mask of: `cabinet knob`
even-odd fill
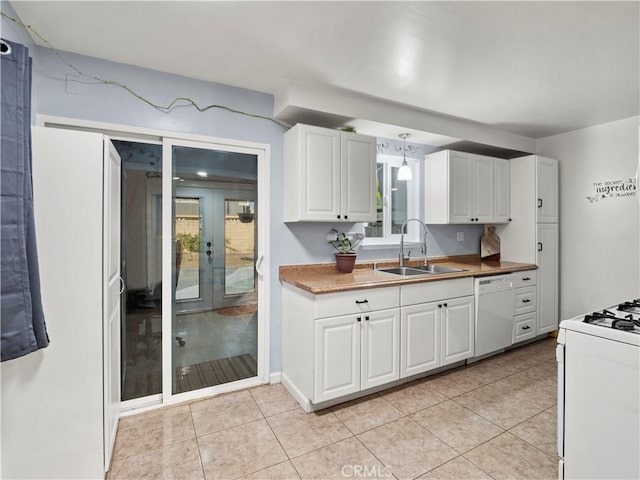
[[[446,307],[449,305],[446,303],[444,303],[443,306]]]
[[[442,304],[438,304],[438,308],[442,308]]]
[[[357,317],[357,322],[361,322],[361,317]]]
[[[369,316],[365,316],[365,320],[368,321],[369,321],[370,317]]]
[[[348,217],[346,214],[344,217],[345,220],[349,218]]]
[[[507,220],[510,222],[513,220],[510,218]]]
[[[337,219],[340,219],[341,217],[341,215],[337,215]]]

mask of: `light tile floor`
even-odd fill
[[[281,384],[269,385],[121,418],[109,479],[163,478],[168,479],[332,479],[384,478],[409,479],[557,479],[556,434],[556,384],[555,339],[549,338],[476,363],[311,414],[305,414]]]

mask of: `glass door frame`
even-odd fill
[[[268,306],[266,301],[268,297],[269,271],[268,255],[269,247],[268,219],[269,215],[269,154],[267,146],[253,146],[243,142],[205,142],[189,140],[173,137],[163,137],[162,142],[162,303],[162,393],[163,403],[174,403],[255,385],[257,380],[261,383],[269,383],[269,341],[267,316]],[[183,393],[173,393],[172,329],[172,320],[175,315],[173,297],[173,262],[174,254],[173,229],[174,215],[173,194],[173,146],[256,155],[258,163],[258,196],[257,201],[261,211],[267,214],[257,216],[258,235],[256,268],[258,275],[258,342],[257,375],[254,377]]]
[[[162,216],[162,325],[163,332],[162,345],[162,404],[174,403],[269,382],[269,315],[267,308],[269,295],[268,280],[270,269],[268,252],[269,248],[269,204],[270,158],[268,146],[238,141],[229,142],[219,141],[206,142],[183,139],[176,137],[163,137]],[[259,210],[266,213],[257,215],[258,232],[256,261],[258,297],[258,340],[257,376],[198,390],[174,394],[172,388],[173,367],[172,350],[172,320],[175,314],[174,310],[173,293],[174,275],[173,262],[175,246],[173,240],[174,205],[173,198],[173,160],[172,155],[174,146],[257,155],[258,169],[257,202]]]

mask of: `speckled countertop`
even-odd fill
[[[537,269],[537,265],[502,261],[481,261],[479,255],[466,255],[468,256],[442,257],[430,259],[428,263],[464,269],[465,271],[461,272],[413,277],[404,277],[375,270],[373,262],[356,263],[354,271],[348,274],[338,272],[334,263],[328,264],[302,265],[282,265],[279,269],[279,280],[315,294],[329,293],[367,288],[374,288],[435,281],[457,278],[487,276],[526,270]],[[397,266],[397,261],[378,261],[377,268]],[[423,261],[413,260],[405,263],[406,266],[421,265]]]

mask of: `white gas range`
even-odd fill
[[[560,458],[559,479],[640,479],[640,299],[621,303],[599,311],[562,321],[560,325],[557,350],[558,372],[558,453]]]

